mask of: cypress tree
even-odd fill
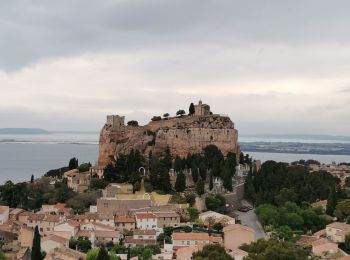
[[[213,188],[213,174],[210,174],[209,186],[209,190],[212,190]]]
[[[326,209],[326,213],[329,215],[333,215],[335,209],[337,204],[337,197],[335,189],[335,187],[333,186],[330,191],[327,201]]]
[[[193,115],[195,112],[195,107],[193,103],[191,103],[189,107],[189,115]]]
[[[167,169],[168,170],[170,170],[172,167],[172,157],[169,147],[167,147],[165,151],[165,154],[163,160],[162,158],[162,162]]]
[[[178,192],[183,192],[186,188],[186,177],[184,173],[182,172],[180,172],[177,176],[175,184],[175,190]]]
[[[30,183],[34,183],[34,175],[32,173]]]
[[[204,182],[200,177],[196,184],[196,191],[199,196],[203,195],[205,191],[204,186]]]
[[[33,242],[32,246],[31,255],[31,259],[40,260],[42,259],[41,250],[41,239],[39,231],[38,226],[36,226],[34,232]]]
[[[195,182],[195,184],[198,180],[199,173],[198,175],[198,169],[196,165],[194,164],[196,163],[193,163],[191,168],[191,172],[193,180]]]

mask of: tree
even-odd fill
[[[161,117],[159,116],[154,116],[150,119],[153,121],[160,121],[161,119]]]
[[[349,252],[350,250],[350,234],[349,234],[345,236],[345,241],[344,245],[347,252]]]
[[[181,117],[182,116],[186,114],[187,113],[183,110],[181,109],[177,111],[176,114],[177,115]]]
[[[175,190],[178,192],[183,192],[186,188],[186,177],[184,173],[182,172],[181,172],[177,174],[177,176],[175,184]]]
[[[167,119],[170,115],[169,113],[165,113],[164,115],[163,113],[163,117]]]
[[[96,260],[109,260],[109,256],[107,251],[106,250],[104,246],[102,246],[99,248],[99,252],[97,256]]]
[[[196,260],[208,260],[206,259],[215,260],[233,260],[235,259],[231,257],[222,246],[218,245],[205,245],[202,250],[197,252],[193,253],[193,259]]]
[[[99,248],[94,248],[90,250],[87,253],[87,255],[86,260],[97,260],[98,255],[100,250]],[[73,249],[75,249],[74,247]]]
[[[226,204],[226,200],[224,196],[220,194],[209,194],[205,199],[205,203],[208,210],[216,211],[220,211]]]
[[[198,180],[199,175],[198,173],[198,169],[196,165],[194,164],[196,163],[192,163],[191,169],[191,173],[193,180],[193,181],[195,184]]]
[[[89,171],[90,167],[91,167],[91,163],[82,163],[79,167],[79,172],[85,172]]]
[[[190,217],[190,221],[193,222],[199,217],[199,213],[197,209],[190,207],[189,209],[188,207],[188,212]]]
[[[207,167],[204,161],[201,161],[199,165],[199,173],[202,179],[205,181],[207,176]]]
[[[138,126],[139,125],[138,122],[139,121],[133,120],[129,121],[127,123],[128,126]]]
[[[189,115],[191,115],[195,114],[195,107],[193,103],[191,103],[189,107]]]
[[[275,196],[275,200],[276,204],[280,206],[284,205],[287,201],[290,201],[295,202],[297,198],[296,197],[296,193],[295,195],[294,189],[290,189],[285,188],[281,189],[281,190],[277,196]]]
[[[34,175],[32,173],[30,183],[34,183]]]
[[[245,158],[243,152],[240,152],[239,163],[241,164],[245,164]]]
[[[223,225],[219,222],[218,222],[214,224],[213,227],[214,229],[218,231],[222,231],[223,227]]]
[[[204,186],[204,182],[200,177],[196,184],[196,191],[199,196],[203,195],[205,192]]]
[[[151,260],[152,258],[152,250],[149,248],[145,248],[143,251],[142,255],[142,259],[147,260]]]
[[[96,189],[96,190],[100,189],[104,189],[108,184],[109,183],[105,181],[107,180],[102,179],[98,179],[95,178],[91,179],[90,184],[90,189]]]
[[[79,250],[85,253],[89,251],[91,248],[91,241],[87,238],[80,237],[77,239],[77,243],[76,245],[78,250]]]
[[[284,241],[280,241],[276,239],[270,239],[268,240],[260,239],[248,245],[246,243],[239,248],[247,252],[248,252],[248,256],[243,259],[250,260],[272,260],[270,259],[279,260],[306,260],[310,258],[311,252],[310,248],[297,247],[292,243]]]
[[[33,242],[32,246],[31,255],[31,259],[36,259],[40,260],[42,259],[41,248],[41,239],[39,231],[38,226],[36,226],[34,232]]]
[[[74,157],[70,159],[68,167],[69,169],[70,170],[78,168],[78,159]]]
[[[210,174],[209,185],[209,190],[211,191],[213,188],[213,176],[214,175]]]
[[[329,194],[327,201],[326,209],[326,213],[329,215],[333,215],[335,209],[337,204],[337,197],[335,189],[335,187],[333,186],[330,191]]]
[[[168,148],[166,148],[164,157],[161,161],[168,170],[170,170],[172,167],[172,157],[169,146],[166,147]]]

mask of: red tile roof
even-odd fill
[[[178,233],[173,233],[172,238],[174,240],[205,240],[209,241],[209,237],[208,233],[193,233],[195,232],[189,233],[184,233],[176,232]]]
[[[138,213],[135,215],[137,219],[145,219],[156,218],[156,215],[151,213]]]

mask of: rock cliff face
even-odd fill
[[[99,157],[98,162],[99,166],[105,167],[112,159],[117,157],[121,153],[125,154],[130,152],[131,149],[137,149],[143,153],[146,158],[151,150],[153,154],[161,156],[168,146],[173,156],[185,157],[190,153],[201,153],[206,146],[213,144],[217,146],[225,156],[229,151],[238,154],[240,151],[238,143],[238,132],[228,116],[213,115],[200,115],[186,116],[157,121],[152,121],[144,126],[125,126],[124,121],[124,117],[112,116],[107,116],[107,122],[101,130],[99,144]]]

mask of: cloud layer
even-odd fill
[[[191,101],[196,101],[200,98],[211,105],[214,112],[230,115],[242,133],[288,133],[349,134],[350,87],[350,36],[345,29],[350,27],[350,20],[346,11],[350,5],[349,1],[338,1],[337,5],[328,1],[268,1],[211,1],[207,0],[141,1],[19,1],[13,0],[0,2],[0,87],[1,91],[0,114],[0,127],[40,127],[53,130],[97,130],[103,125],[106,114],[126,114],[128,119],[136,119],[143,123],[147,122],[151,116],[167,112],[174,114],[179,107],[186,109]]]

